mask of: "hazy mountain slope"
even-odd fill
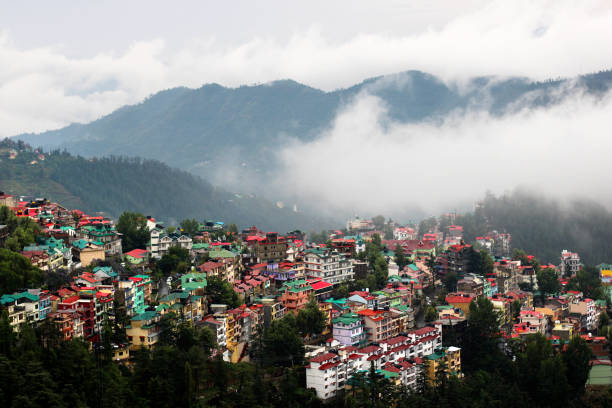
[[[584,88],[589,92],[596,93],[608,90],[612,83],[612,70],[572,79],[532,82],[522,78],[476,78],[461,84],[448,84],[433,76],[417,71],[411,71],[367,80],[350,88],[325,92],[287,80],[262,85],[227,88],[213,84],[196,89],[178,88],[159,92],[139,104],[122,108],[87,125],[72,125],[65,128],[36,135],[17,136],[32,145],[48,148],[60,147],[84,156],[126,155],[155,159],[205,177],[217,183],[244,187],[254,183],[252,191],[262,191],[265,181],[277,170],[275,153],[292,138],[311,140],[330,124],[338,110],[360,93],[367,92],[381,97],[388,107],[391,120],[411,122],[441,118],[454,110],[473,109],[486,110],[498,115],[511,110],[554,103]]]
[[[456,222],[465,226],[465,239],[471,243],[476,237],[494,229],[512,234],[512,247],[526,250],[545,262],[559,263],[560,253],[564,249],[579,253],[584,263],[593,265],[612,262],[612,213],[600,204],[587,200],[576,200],[566,201],[548,198],[525,190],[519,190],[499,196],[488,195],[474,214],[460,215]]]
[[[256,225],[267,230],[275,230],[283,232],[297,228],[309,230],[329,225],[329,221],[324,222],[319,219],[283,208],[257,197],[231,193],[225,190],[214,187],[203,179],[183,171],[173,169],[158,161],[116,157],[87,159],[56,151],[46,155],[41,161],[33,151],[21,150],[15,159],[8,159],[8,151],[1,148],[8,144],[3,141],[0,145],[0,190],[14,194],[43,196],[73,208],[78,208],[89,212],[102,211],[113,217],[118,217],[124,210],[135,211],[154,216],[167,222],[175,222],[185,218],[212,219],[237,224],[241,227]]]

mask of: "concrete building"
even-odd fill
[[[305,271],[307,277],[312,278],[318,278],[335,285],[343,282],[352,280],[354,275],[352,261],[339,253],[325,249],[310,249],[305,251],[304,257]]]

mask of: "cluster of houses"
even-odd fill
[[[63,287],[54,291],[28,287],[16,293],[1,294],[0,303],[8,311],[10,323],[17,331],[22,323],[34,324],[50,319],[56,323],[65,339],[81,337],[93,343],[100,342],[105,324],[120,315],[126,317],[127,343],[114,345],[114,359],[129,362],[131,352],[139,348],[155,346],[159,338],[162,318],[170,312],[196,326],[209,328],[215,334],[219,350],[227,361],[238,362],[248,359],[249,344],[262,329],[289,313],[298,313],[314,299],[325,315],[328,323],[320,338],[308,346],[306,375],[307,387],[315,389],[320,398],[327,399],[354,385],[356,375],[373,367],[383,376],[398,384],[414,387],[420,374],[433,383],[441,366],[449,376],[461,376],[461,349],[453,346],[442,347],[442,339],[450,329],[458,339],[469,315],[471,302],[481,297],[488,297],[499,312],[508,337],[519,337],[538,332],[560,342],[567,341],[574,333],[594,329],[603,306],[580,293],[570,291],[547,298],[543,307],[534,307],[533,293],[519,289],[522,283],[537,289],[534,268],[508,258],[511,235],[494,231],[477,239],[477,245],[495,256],[494,271],[486,277],[471,273],[469,255],[472,248],[463,241],[463,227],[453,224],[440,231],[436,228],[419,236],[413,227],[395,226],[392,239],[382,241],[390,275],[384,287],[346,290],[350,283],[366,277],[370,271],[367,263],[358,258],[377,232],[372,221],[357,219],[349,222],[345,231],[332,231],[326,244],[311,244],[303,232],[295,231],[284,234],[262,231],[255,227],[231,233],[222,222],[205,221],[191,235],[177,228],[167,228],[150,216],[145,218],[150,240],[145,247],[123,253],[121,236],[112,220],[99,215],[90,215],[41,199],[24,201],[6,194],[0,194],[0,204],[10,207],[17,217],[29,217],[40,225],[41,234],[20,252],[41,270],[62,272],[69,277]],[[458,278],[456,290],[446,295],[446,304],[436,307],[437,318],[425,325],[417,317],[429,300],[422,291],[438,284],[452,271]],[[152,279],[152,263],[164,258],[174,246],[188,251],[191,261],[186,271],[161,279]],[[239,296],[241,306],[214,303],[207,289],[212,278],[227,282]],[[561,266],[543,265],[559,270],[567,277],[575,272],[577,255],[564,250]],[[400,268],[394,261],[394,249],[401,248],[408,264]],[[612,288],[612,269],[602,269],[602,275]]]

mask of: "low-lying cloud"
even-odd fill
[[[362,94],[338,114],[332,126],[315,141],[308,143],[295,142],[280,154],[285,168],[277,184],[296,186],[298,200],[362,214],[401,214],[419,208],[426,213],[433,214],[454,209],[463,204],[467,208],[489,190],[495,193],[502,193],[520,187],[528,188],[550,197],[578,197],[595,199],[605,205],[612,197],[612,176],[609,170],[609,159],[612,149],[609,123],[612,116],[612,94],[597,98],[578,93],[559,104],[548,108],[515,111],[499,117],[480,111],[457,112],[436,123],[403,124],[390,121],[383,100],[369,94]]]
[[[329,39],[315,24],[310,30],[297,32],[287,38],[257,37],[238,45],[223,45],[211,38],[189,39],[178,49],[171,47],[162,39],[134,42],[124,52],[99,51],[92,57],[78,58],[59,47],[21,49],[11,42],[10,32],[0,36],[0,136],[8,136],[23,132],[38,132],[76,122],[91,121],[125,104],[136,103],[148,95],[161,89],[178,86],[198,87],[204,83],[215,82],[229,86],[266,82],[284,78],[289,78],[326,90],[349,86],[368,77],[412,69],[422,70],[449,80],[463,79],[477,75],[518,75],[538,79],[578,74],[612,68],[612,7],[608,1],[512,1],[502,0],[457,16],[439,28],[415,31],[385,33],[364,31],[341,41]]]

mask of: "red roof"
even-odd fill
[[[332,359],[336,357],[337,357],[337,355],[333,353],[326,353],[319,355],[309,360],[312,363],[321,363]]]
[[[327,369],[335,367],[339,365],[341,363],[338,361],[336,362],[332,362],[324,364],[319,367],[319,370],[327,370]]]
[[[404,341],[408,340],[408,337],[403,336],[399,336],[387,340],[386,343],[391,346],[392,345],[393,345],[404,342]]]
[[[369,346],[367,346],[358,350],[361,353],[365,354],[369,354],[377,351],[381,349],[380,348],[379,346],[371,345]]]
[[[475,296],[471,294],[467,294],[463,293],[465,294],[451,294],[447,295],[445,299],[447,303],[451,304],[452,303],[470,303],[475,297]]]
[[[311,285],[310,285],[315,291],[333,286],[332,284],[324,281],[319,281],[315,283],[311,283]]]
[[[146,250],[140,249],[135,249],[131,251],[130,251],[124,254],[135,258],[142,258],[146,256],[147,252]]]

